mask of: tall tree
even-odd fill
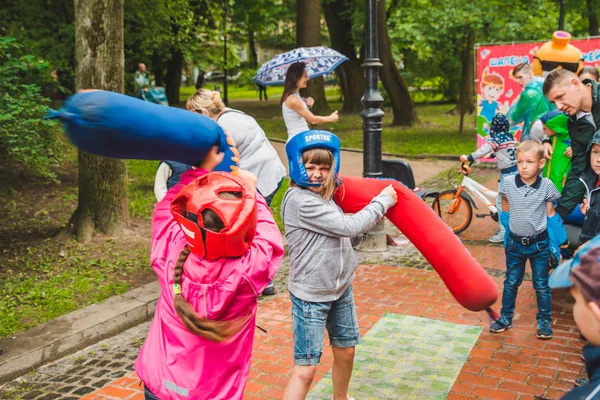
[[[297,0],[296,5],[297,12],[296,41],[297,47],[309,47],[321,45],[321,26],[320,22],[321,12],[321,4],[320,0]],[[312,97],[315,101],[313,108],[314,112],[318,114],[324,114],[329,112],[329,106],[325,94],[323,77],[319,77],[314,79],[309,80],[306,91],[308,96]]]
[[[363,107],[361,100],[365,90],[365,81],[361,67],[361,63],[357,55],[356,49],[357,47],[352,32],[352,8],[353,4],[352,0],[331,0],[323,2],[323,6],[332,48],[347,56],[348,60],[340,65],[336,70],[344,100],[342,110],[345,113],[357,113],[361,111]]]
[[[392,54],[391,42],[388,33],[386,6],[386,2],[382,0],[377,1],[377,15],[379,56],[380,60],[383,65],[380,69],[380,77],[390,100],[393,112],[393,120],[392,125],[411,125],[417,121],[416,111],[407,86],[399,72]]]
[[[596,36],[600,34],[598,20],[598,8],[600,8],[600,5],[597,0],[586,0],[586,10],[588,21],[588,32],[590,36]]]
[[[457,106],[460,117],[459,128],[459,133],[463,133],[464,123],[464,118],[465,114],[472,114],[475,110],[475,99],[474,80],[475,76],[474,65],[474,53],[473,49],[475,42],[475,33],[473,29],[469,27],[466,30],[464,34],[464,44],[461,53],[462,62],[461,71],[461,86],[458,104]]]
[[[122,93],[124,86],[124,52],[123,0],[75,0],[75,21],[76,89],[102,89]],[[117,233],[128,224],[127,174],[125,161],[100,157],[79,150],[78,159],[79,183],[79,196],[78,207],[71,219],[70,224],[79,240],[86,242],[90,240],[95,229],[110,235]]]

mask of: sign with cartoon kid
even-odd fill
[[[531,42],[527,43],[476,45],[477,101],[477,114],[476,119],[477,141],[478,148],[486,142],[489,137],[489,124],[496,113],[506,114],[511,106],[517,103],[522,89],[513,76],[513,71],[516,66],[524,62],[530,64],[534,63],[538,50],[544,45],[548,46],[547,42]],[[600,70],[600,37],[592,37],[587,39],[575,40],[570,40],[570,44],[580,50],[585,65],[594,66]],[[511,127],[511,131],[518,142],[521,138],[522,124]],[[557,64],[564,61],[559,54],[556,60],[540,60],[545,64]],[[575,64],[581,60],[574,60]],[[534,73],[538,69],[534,68]]]

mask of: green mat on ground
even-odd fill
[[[446,399],[464,363],[482,331],[481,327],[456,324],[424,318],[393,314],[387,314],[378,321],[357,346],[354,369],[350,384],[349,395],[357,400],[378,399]],[[307,398],[313,400],[329,400],[333,392],[330,370],[316,385]]]

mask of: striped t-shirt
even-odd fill
[[[524,183],[518,175],[506,177],[498,195],[504,196],[509,201],[510,211],[509,227],[510,231],[519,236],[533,236],[541,233],[545,231],[547,227],[547,208],[546,203],[559,199],[561,195],[549,179],[538,176],[537,180],[531,185]]]

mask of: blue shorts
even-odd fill
[[[360,335],[354,302],[352,286],[349,286],[344,293],[338,300],[330,302],[312,302],[301,300],[290,293],[292,304],[292,316],[294,347],[294,365],[318,365],[322,354],[325,331],[327,328],[331,346],[341,348],[355,347],[359,342]]]

